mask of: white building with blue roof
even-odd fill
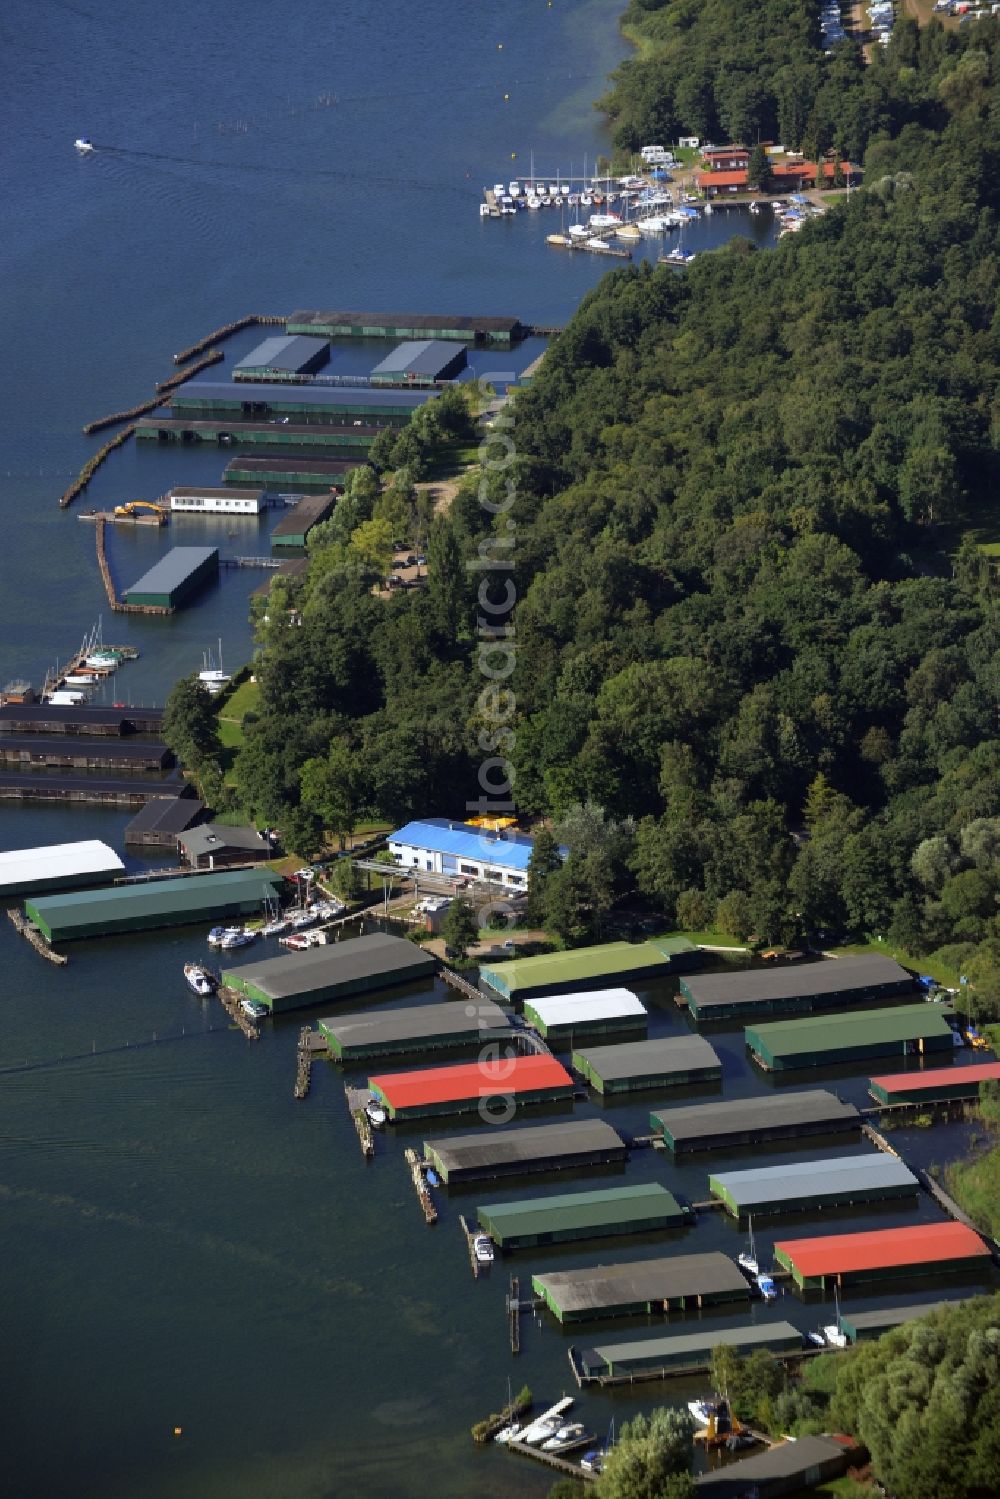
[[[440,817],[411,822],[389,836],[388,847],[399,867],[418,873],[429,873],[459,880],[464,878],[490,882],[517,890],[526,890],[528,866],[534,841],[529,836],[506,830],[499,832]]]

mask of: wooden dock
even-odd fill
[[[447,964],[442,963],[438,971],[438,976],[446,983],[468,998],[480,1005],[483,1000],[483,995],[477,988],[450,968]]]
[[[57,965],[64,966],[69,962],[66,955],[57,953],[51,948],[35,925],[27,920],[17,909],[7,908],[7,916],[17,932],[26,939],[33,948],[42,956]]]
[[[372,1096],[368,1089],[353,1089],[349,1084],[345,1084],[345,1095],[350,1113],[356,1127],[363,1155],[367,1159],[373,1158],[375,1154],[374,1130],[365,1111],[365,1105]]]
[[[98,564],[107,597],[112,610],[119,613],[162,616],[171,614],[175,611],[171,607],[155,605],[133,604],[120,599],[112,578],[106,552],[106,517],[98,514],[95,518],[96,547]]]
[[[431,1225],[437,1222],[438,1214],[432,1199],[425,1175],[425,1163],[417,1156],[416,1151],[409,1147],[405,1150],[405,1158],[410,1169],[412,1181],[422,1208],[426,1224]]]
[[[519,1278],[515,1275],[511,1275],[509,1282],[507,1308],[510,1346],[512,1354],[517,1355],[520,1351],[520,1311]]]
[[[300,1030],[297,1048],[297,1060],[296,1077],[293,1095],[296,1100],[304,1099],[310,1091],[312,1066],[314,1060],[318,1054],[328,1055],[327,1048],[321,1037],[308,1026],[303,1026]]]
[[[254,1041],[259,1040],[260,1036],[259,1028],[252,1018],[242,1008],[239,995],[233,990],[224,985],[220,984],[216,992],[219,1000],[227,1014],[249,1040]]]
[[[465,1237],[473,1278],[478,1280],[481,1268],[475,1252],[474,1243],[476,1237],[474,1230],[470,1228],[464,1215],[459,1215],[459,1224]]]

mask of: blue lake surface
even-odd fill
[[[141,647],[113,690],[136,701],[156,701],[221,638],[227,666],[248,658],[247,597],[262,575],[233,570],[171,619],[118,619],[106,611],[90,527],[76,511],[159,494],[175,483],[218,483],[228,453],[129,445],[113,456],[72,511],[59,511],[56,499],[102,439],[82,436],[82,423],[148,397],[180,348],[232,318],[306,308],[483,312],[557,326],[607,269],[598,258],[549,250],[554,212],[481,222],[481,187],[514,174],[581,171],[607,144],[593,101],[625,49],[617,29],[618,0],[513,0],[491,9],[443,0],[209,6],[189,0],[9,0],[0,13],[3,54],[0,273],[0,511],[7,543],[0,558],[0,679],[42,676],[104,614],[104,636]],[[298,1016],[277,1025],[252,1047],[183,987],[181,963],[208,954],[201,930],[74,943],[66,970],[47,966],[1,922],[0,1251],[4,1267],[0,1388],[4,1491],[13,1496],[312,1498],[363,1492],[373,1499],[544,1494],[548,1472],[471,1444],[468,1427],[526,1380],[544,1401],[569,1387],[565,1337],[551,1321],[525,1319],[520,1359],[507,1351],[504,1264],[473,1284],[457,1218],[477,1197],[442,1198],[439,1225],[424,1227],[401,1154],[421,1133],[387,1137],[374,1163],[362,1161],[337,1072],[321,1065],[308,1101],[292,1102]],[[209,542],[229,554],[264,552],[272,515],[259,522],[176,521],[167,531],[117,528],[109,543],[116,580],[127,587],[172,544]],[[0,804],[0,847],[101,836],[120,849],[128,812]],[[708,1168],[638,1151],[628,1179],[658,1179],[694,1201],[706,1196]],[[515,1261],[524,1285],[533,1268],[660,1253],[662,1240],[617,1247],[571,1247]],[[774,225],[733,212],[715,214],[687,232],[687,249],[711,248],[737,230],[767,244]],[[650,1389],[581,1401],[593,1430],[664,1397]],[[719,1035],[728,1092],[761,1090],[736,1030]],[[684,1247],[739,1249],[742,1237],[722,1213],[712,1213],[683,1239]],[[945,1159],[965,1143],[961,1128],[906,1139],[914,1159]],[[686,1028],[663,983],[647,989],[656,1035]],[[606,1118],[642,1133],[651,1100],[606,1105]],[[538,343],[506,356],[472,355],[477,374],[524,367]],[[787,1296],[768,1312],[812,1326],[818,1311]],[[227,342],[219,379],[261,336],[249,330]],[[885,1225],[934,1214],[925,1202],[863,1219]],[[860,1070],[835,1086],[860,1103],[866,1086]],[[484,1185],[483,1201],[537,1190]],[[101,149],[80,157],[71,143],[82,134]],[[386,997],[411,1003],[434,985]]]

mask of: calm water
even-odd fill
[[[49,969],[4,924],[0,1092],[0,1251],[4,1267],[0,1412],[5,1490],[13,1495],[190,1496],[384,1496],[544,1494],[547,1474],[470,1445],[467,1427],[502,1399],[508,1375],[555,1399],[567,1383],[564,1338],[552,1324],[524,1325],[524,1353],[513,1368],[506,1346],[503,1269],[473,1285],[456,1219],[469,1197],[443,1202],[439,1226],[424,1228],[402,1161],[402,1139],[389,1139],[373,1166],[363,1163],[335,1072],[320,1067],[306,1104],[291,1101],[297,1020],[277,1027],[252,1048],[184,989],[181,962],[206,952],[200,931],[75,944],[67,970]],[[515,173],[580,170],[605,144],[591,102],[623,50],[615,25],[620,0],[510,0],[502,7],[302,0],[287,13],[253,0],[238,8],[131,0],[10,0],[0,13],[4,59],[0,321],[4,350],[0,437],[0,505],[7,545],[0,559],[0,678],[41,672],[72,649],[104,609],[90,529],[55,501],[96,442],[78,431],[85,420],[145,398],[180,346],[244,312],[326,307],[482,311],[559,324],[605,269],[599,259],[547,250],[554,213],[481,224],[476,212],[481,185]],[[137,642],[143,657],[121,675],[120,692],[155,701],[222,636],[227,665],[247,659],[247,597],[261,575],[234,572],[172,619],[105,623],[105,636]],[[218,481],[226,454],[131,447],[113,457],[78,508],[157,494],[172,483]],[[172,543],[208,540],[233,553],[263,550],[270,520],[225,530],[194,521],[112,537],[112,566],[125,585]],[[129,813],[0,806],[2,847],[90,836],[120,844]],[[638,1152],[627,1173],[703,1198],[708,1168]],[[737,228],[766,242],[772,226],[720,213],[688,233],[688,249],[717,244]],[[758,1089],[736,1032],[718,1035],[730,1091]],[[733,1225],[714,1213],[683,1241],[690,1247],[738,1249]],[[585,1401],[594,1429],[657,1398],[656,1393]],[[662,985],[649,991],[656,1033],[684,1026]],[[609,1255],[594,1246],[518,1260],[518,1270]],[[955,1153],[962,1141],[933,1131],[906,1143],[922,1156]],[[625,1130],[643,1127],[649,1102],[607,1106]],[[772,1312],[810,1326],[817,1313],[788,1297]],[[110,149],[81,160],[71,146],[79,133]],[[226,345],[227,364],[257,340],[248,333]],[[865,1221],[909,1222],[925,1205]],[[657,1253],[653,1240],[610,1255]],[[860,1101],[862,1079],[836,1084]],[[410,1003],[427,992],[416,988],[388,998]]]

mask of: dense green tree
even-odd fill
[[[562,867],[562,858],[556,838],[548,828],[542,827],[535,835],[528,865],[527,880],[527,898],[525,910],[525,921],[530,926],[543,924],[547,917],[546,893],[549,877]]]
[[[671,1407],[659,1407],[648,1416],[640,1415],[623,1423],[616,1444],[606,1458],[604,1470],[594,1488],[600,1499],[681,1499],[691,1491],[687,1472],[694,1423],[687,1411]]]
[[[182,765],[197,773],[208,760],[218,761],[221,750],[215,704],[211,695],[199,681],[196,674],[179,680],[170,691],[164,704],[163,727],[164,739]]]
[[[470,946],[479,939],[479,923],[474,909],[469,901],[460,896],[451,901],[442,921],[441,931],[446,945],[464,959]]]
[[[362,783],[358,763],[345,740],[332,740],[325,756],[312,758],[304,763],[301,770],[301,798],[303,806],[321,820],[324,826],[336,835],[342,850],[346,845],[347,836],[354,831],[361,805]]]

